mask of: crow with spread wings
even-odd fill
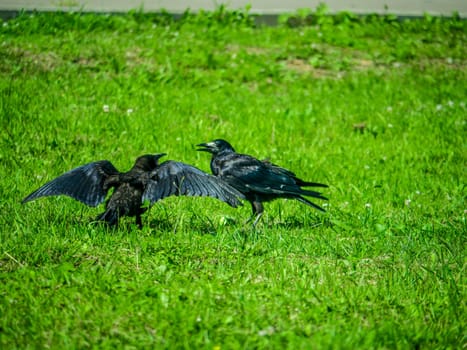
[[[22,204],[44,196],[67,195],[89,206],[96,206],[104,202],[110,189],[115,188],[106,205],[106,210],[95,219],[106,222],[111,226],[117,225],[120,217],[125,216],[136,217],[136,223],[141,229],[142,225],[141,216],[149,207],[143,205],[146,200],[151,205],[167,196],[207,196],[216,198],[234,207],[242,205],[238,198],[244,198],[243,195],[222,180],[206,173],[195,167],[184,163],[173,161],[166,161],[160,164],[158,159],[165,155],[166,154],[145,155],[138,157],[133,167],[127,172],[121,173],[107,160],[92,162],[69,171],[47,183],[23,199]]]

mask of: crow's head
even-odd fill
[[[158,154],[149,154],[138,157],[135,163],[134,168],[137,168],[146,171],[151,171],[157,168],[158,164],[158,160],[162,157],[166,155],[165,153],[162,153]]]
[[[208,152],[213,154],[217,154],[225,151],[234,152],[236,152],[235,151],[231,145],[226,141],[222,139],[216,139],[216,140],[206,143],[202,143],[197,145],[198,149],[197,150],[199,151],[203,151]]]

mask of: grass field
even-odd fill
[[[466,349],[466,94],[467,22],[456,19],[427,18],[402,22],[390,17],[314,14],[283,18],[279,27],[255,27],[247,13],[221,10],[173,21],[169,16],[132,13],[122,16],[66,14],[26,14],[0,25],[0,193],[0,347],[4,349],[67,348],[311,349]],[[249,203],[237,210],[211,198],[172,197],[158,203],[143,217],[144,229],[138,230],[131,218],[114,231],[91,222],[104,208],[89,208],[67,197],[46,198],[21,206],[21,199],[47,181],[77,166],[105,158],[124,172],[140,154],[167,152],[167,159],[183,161],[209,171],[209,155],[195,151],[194,145],[217,138],[227,138],[239,152],[270,159],[308,180],[330,184],[326,214],[292,201],[281,200],[266,204],[266,213],[256,230],[244,222],[250,215]]]

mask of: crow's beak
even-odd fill
[[[210,143],[203,143],[196,145],[198,148],[197,147],[197,151],[202,151],[211,153],[213,149],[212,144]]]
[[[154,159],[155,157],[156,162],[161,158],[163,158],[161,157],[168,155],[165,153],[161,153],[157,154],[154,154]]]

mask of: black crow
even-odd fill
[[[138,157],[133,167],[127,172],[121,173],[109,161],[105,160],[90,163],[76,168],[50,181],[23,199],[22,204],[44,196],[67,195],[90,206],[96,206],[104,202],[109,189],[113,187],[113,192],[106,204],[106,210],[95,219],[106,222],[112,226],[117,225],[120,217],[125,216],[135,216],[137,226],[142,227],[141,215],[149,208],[142,204],[147,200],[150,206],[157,201],[172,195],[199,196],[210,196],[225,202],[231,206],[236,207],[241,204],[238,198],[243,198],[243,195],[220,179],[208,174],[193,166],[175,161],[168,161],[158,164],[158,160],[166,154],[157,154],[153,155],[145,155]]]
[[[292,198],[320,210],[325,210],[302,196],[309,196],[325,200],[328,200],[318,192],[302,189],[303,186],[328,187],[327,185],[319,183],[308,182],[300,179],[292,172],[268,161],[261,161],[249,155],[236,153],[233,147],[226,140],[218,139],[211,142],[198,144],[198,151],[205,151],[212,154],[210,166],[213,174],[222,179],[240,192],[244,194],[246,199],[251,203],[253,211],[253,216],[256,216],[253,225],[255,225],[262,215],[264,210],[262,202],[270,201],[279,198]]]

